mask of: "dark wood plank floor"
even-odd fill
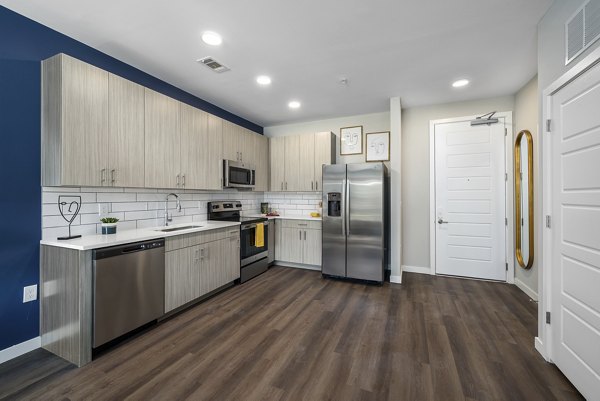
[[[533,348],[536,325],[536,305],[513,285],[412,274],[405,274],[403,285],[387,284],[381,287],[323,279],[318,272],[276,267],[254,280],[226,291],[104,354],[85,367],[76,369],[45,351],[38,350],[0,366],[0,398],[50,400],[312,400],[578,400],[582,397],[553,365],[545,363]]]

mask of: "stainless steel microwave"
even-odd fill
[[[223,160],[223,174],[224,180],[223,187],[228,188],[249,188],[251,189],[255,187],[255,167],[252,165],[236,161],[228,160]]]

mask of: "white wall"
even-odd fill
[[[474,101],[460,102],[404,109],[402,113],[402,245],[403,252],[401,264],[423,271],[430,271],[430,257],[429,208],[430,204],[429,183],[429,124],[431,120],[484,114],[493,111],[514,111],[514,96],[509,96]]]
[[[514,116],[515,128],[515,135],[522,130],[529,130],[533,136],[534,172],[534,202],[535,206],[534,219],[541,213],[542,207],[542,193],[538,190],[540,182],[540,154],[538,120],[539,119],[538,112],[539,108],[538,95],[537,75],[521,89],[515,96],[515,112]],[[515,284],[529,295],[533,299],[537,300],[538,286],[538,256],[542,246],[540,225],[534,223],[534,262],[532,267],[528,270],[523,269],[518,263],[515,257]]]

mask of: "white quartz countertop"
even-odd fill
[[[240,222],[208,221],[194,223],[187,223],[170,225],[168,228],[172,228],[195,225],[200,227],[190,229],[167,232],[156,231],[166,227],[161,227],[140,229],[117,231],[117,233],[104,235],[100,234],[92,235],[85,235],[80,238],[69,240],[63,240],[49,239],[41,240],[39,244],[67,248],[78,250],[89,250],[113,246],[142,241],[171,237],[179,235],[205,231],[230,227],[239,226]]]
[[[246,215],[243,217],[264,217],[269,219],[270,220],[278,219],[285,220],[299,220],[318,221],[322,221],[322,217],[300,216],[268,216],[264,214],[249,214],[251,215]]]

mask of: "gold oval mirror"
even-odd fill
[[[522,130],[516,137],[514,154],[515,172],[515,242],[516,258],[520,266],[526,269],[532,268],[534,257],[534,208],[533,177],[533,141],[532,134],[527,130]]]

